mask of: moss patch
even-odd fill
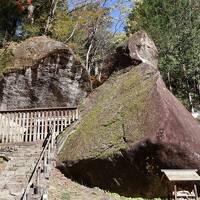
[[[26,67],[34,66],[40,60],[44,58],[51,53],[63,50],[70,51],[68,47],[64,44],[51,39],[45,36],[41,36],[39,37],[33,37],[26,40],[20,43],[12,43],[5,49],[1,49],[0,52],[0,76],[2,76],[4,72],[5,73],[18,69],[22,69]],[[73,54],[73,52],[70,53]]]
[[[152,121],[148,114],[151,112],[151,92],[156,79],[152,76],[147,77],[141,70],[141,66],[136,66],[129,72],[111,77],[109,81],[102,85],[97,91],[92,109],[87,113],[77,129],[75,134],[71,135],[66,142],[62,151],[59,157],[60,161],[69,160],[75,160],[91,158],[102,158],[111,156],[117,153],[121,150],[129,148],[127,144],[133,143],[140,139],[147,132]],[[90,106],[86,104],[85,107]]]

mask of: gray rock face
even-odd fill
[[[134,34],[125,42],[116,49],[117,53],[118,66],[120,69],[131,65],[129,63],[136,64],[142,63],[150,65],[152,67],[157,67],[158,63],[158,52],[156,47],[154,43],[145,31],[139,31]]]
[[[22,43],[14,47],[10,47],[13,55],[10,64],[10,72],[6,73],[0,81],[0,109],[8,109],[42,107],[71,106],[77,106],[81,99],[87,95],[91,88],[88,73],[69,48],[65,45],[59,42],[57,42],[46,37],[37,37],[29,39]]]
[[[158,60],[158,51],[153,41],[148,35],[147,33],[143,31],[139,31],[134,34],[123,43],[119,46],[117,47],[116,51],[113,55],[109,55],[105,60],[104,66],[102,70],[102,82],[103,82],[108,79],[109,76],[115,71],[122,70],[120,69],[125,69],[125,71],[129,71],[132,66],[136,66],[141,63],[146,64],[157,70]]]

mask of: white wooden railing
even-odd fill
[[[0,143],[5,143],[28,142],[32,142],[45,139],[49,131],[49,127],[52,125],[54,134],[55,133],[56,137],[62,131],[73,122],[78,119],[79,115],[78,114],[78,108],[71,108],[62,107],[58,108],[50,108],[28,109],[14,110],[4,111],[0,111]]]

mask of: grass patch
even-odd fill
[[[61,197],[61,200],[70,200],[70,195],[68,193],[64,192]]]

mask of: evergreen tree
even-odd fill
[[[126,30],[128,34],[133,33],[138,30],[142,29],[148,32],[155,42],[159,50],[160,58],[159,66],[164,79],[166,82],[169,88],[189,109],[193,109],[194,105],[197,109],[200,105],[200,41],[200,2],[196,0],[144,0],[137,3],[130,14]]]

